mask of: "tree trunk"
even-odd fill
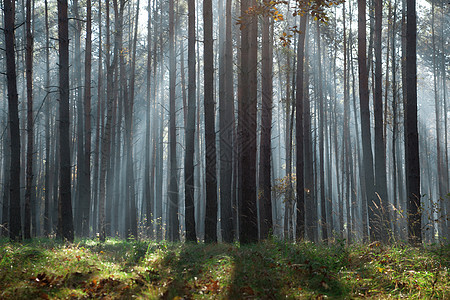
[[[203,5],[204,33],[204,100],[205,120],[206,168],[205,172],[206,186],[206,205],[205,228],[205,242],[217,242],[217,191],[216,168],[215,126],[214,89],[214,71],[213,60],[214,56],[213,49],[212,0],[204,0]]]
[[[305,201],[305,210],[309,212],[306,216],[306,230],[307,238],[311,241],[317,241],[316,237],[317,205],[315,204],[314,165],[312,147],[311,113],[311,107],[309,93],[309,89],[304,89],[303,119],[304,161],[304,179]],[[305,39],[305,44],[304,49],[305,53],[304,66],[304,86],[309,87],[309,52],[308,48],[309,40],[309,27],[308,23],[309,19],[307,15],[304,16],[307,18],[304,31]]]
[[[232,243],[234,237],[233,214],[233,185],[235,185],[233,178],[233,152],[234,142],[235,120],[234,114],[233,69],[232,20],[231,12],[232,0],[226,0],[225,19],[225,41],[223,46],[222,71],[221,76],[223,76],[223,92],[219,93],[220,135],[220,192],[221,224],[221,235],[224,242]]]
[[[270,34],[271,18],[268,16],[264,16],[262,22],[262,74],[261,78],[262,94],[261,129],[259,171],[259,188],[260,190],[258,194],[260,218],[260,239],[267,239],[272,232],[273,228],[272,215],[272,200],[271,196],[272,192],[271,177],[271,159],[272,145],[271,141],[272,131],[272,101],[273,95],[272,77],[273,53],[272,42]]]
[[[143,199],[143,203],[145,203],[146,209],[146,224],[149,237],[152,237],[153,229],[153,192],[150,187],[153,181],[153,177],[150,177],[151,169],[151,155],[155,152],[151,150],[151,133],[153,128],[151,125],[152,98],[151,89],[151,79],[152,67],[151,62],[152,56],[151,52],[152,42],[151,38],[152,34],[151,27],[152,29],[151,16],[152,11],[151,8],[151,3],[149,0],[147,9],[148,15],[147,32],[147,67],[146,72],[147,76],[146,87],[146,109],[147,107],[146,116],[145,141],[144,160],[144,176]]]
[[[422,240],[421,233],[421,214],[420,207],[421,203],[420,184],[419,147],[418,140],[418,132],[417,125],[418,121],[417,114],[417,82],[416,51],[416,2],[413,0],[407,0],[407,10],[406,47],[406,96],[405,119],[405,140],[406,168],[407,205],[408,227],[408,238],[410,243],[415,244],[421,244]]]
[[[45,132],[45,170],[44,187],[45,191],[44,202],[44,230],[43,232],[44,236],[48,236],[51,231],[50,202],[51,191],[50,184],[50,166],[49,168],[51,147],[50,140],[50,128],[51,124],[50,115],[50,95],[49,91],[50,85],[50,63],[49,34],[48,11],[48,2],[49,1],[45,0],[45,20],[46,42],[45,46],[46,66],[46,76],[45,87],[46,91],[45,110],[45,125],[46,123]]]
[[[8,0],[4,0],[4,29],[5,39],[6,61],[8,100],[8,115],[9,119],[10,145],[11,153],[9,183],[10,188],[9,203],[9,235],[12,240],[20,240],[22,237],[21,218],[20,189],[20,136],[19,127],[18,104],[18,99],[15,64],[15,34],[14,32],[15,26],[14,22],[15,18],[15,6],[14,1]]]
[[[107,1],[106,6],[106,51],[107,81],[107,93],[106,97],[107,103],[106,124],[102,135],[101,142],[100,176],[99,185],[98,223],[98,228],[100,241],[105,241],[106,237],[105,211],[106,197],[106,179],[108,162],[110,158],[111,144],[112,122],[113,105],[114,99],[112,81],[117,62],[117,55],[115,55],[113,60],[110,64],[110,47],[109,24],[109,5]],[[117,44],[117,30],[114,36]],[[115,0],[113,5],[117,5]]]
[[[2,221],[0,231],[0,235],[4,237],[9,237],[9,223],[10,203],[9,199],[10,193],[10,162],[11,158],[10,139],[9,120],[9,116],[7,120],[3,120],[2,124],[3,124],[6,129],[5,135],[2,142],[3,152],[2,151],[3,165],[3,174],[2,181],[3,185],[2,198]],[[6,108],[6,104],[4,107]]]
[[[297,71],[296,94],[296,140],[297,144],[296,153],[297,157],[296,159],[297,181],[297,212],[296,216],[297,220],[296,239],[300,240],[305,238],[305,200],[304,159],[304,126],[303,122],[304,108],[304,93],[305,95],[304,82],[305,41],[307,17],[303,16],[300,21],[300,30],[301,32],[298,40],[297,57]]]
[[[257,211],[256,200],[256,130],[257,116],[256,112],[257,94],[257,25],[257,16],[245,14],[248,8],[257,2],[254,0],[245,0],[241,2],[241,14],[243,17],[243,26],[241,30],[241,75],[240,84],[241,104],[239,108],[239,117],[240,147],[240,194],[239,201],[241,206],[240,225],[240,241],[243,243],[249,243],[256,242],[258,238]]]
[[[316,24],[316,32],[317,52],[318,76],[319,74],[318,83],[318,95],[317,99],[319,108],[319,152],[320,168],[319,172],[320,180],[320,195],[321,215],[320,222],[322,237],[323,242],[327,243],[328,239],[327,220],[326,206],[327,207],[326,201],[325,188],[325,177],[324,175],[325,171],[324,140],[324,126],[326,126],[324,121],[325,117],[325,112],[323,95],[322,86],[322,72],[321,61],[320,28],[318,21]]]
[[[58,0],[58,26],[59,48],[59,88],[60,92],[59,109],[59,158],[60,166],[59,179],[60,183],[59,194],[59,203],[58,232],[61,238],[72,242],[74,237],[72,211],[71,194],[71,166],[69,129],[70,125],[69,104],[69,43],[68,28],[67,5],[67,0]]]
[[[358,0],[358,62],[359,84],[360,107],[361,113],[361,128],[363,152],[364,180],[365,180],[366,194],[368,206],[370,234],[371,234],[371,239],[377,239],[378,235],[375,235],[376,229],[380,224],[375,222],[376,209],[375,202],[374,184],[373,163],[373,158],[371,144],[370,119],[368,81],[368,76],[366,60],[366,0]]]
[[[74,187],[75,199],[73,204],[75,233],[78,237],[82,235],[83,208],[86,201],[85,196],[85,188],[87,180],[85,176],[85,160],[84,156],[85,152],[84,147],[84,124],[82,88],[81,69],[81,34],[82,26],[78,9],[78,0],[72,0],[72,7],[74,15],[73,23],[74,21],[74,51],[73,66],[72,71],[74,83],[74,88],[70,91],[74,94],[70,94],[69,97],[74,97],[76,105],[73,110],[76,111],[76,119],[74,112],[73,121],[74,127],[76,122],[76,134],[74,138],[76,141],[76,169],[74,170],[76,173],[76,179]]]
[[[26,3],[26,79],[27,101],[27,151],[26,174],[25,208],[24,225],[24,239],[31,239],[31,229],[37,225],[32,223],[31,207],[32,205],[31,200],[32,194],[33,172],[33,140],[34,142],[33,133],[33,35],[31,27],[31,0],[27,0]]]
[[[195,130],[196,100],[196,69],[195,46],[196,41],[195,24],[195,0],[189,0],[188,3],[188,107],[185,138],[186,142],[185,165],[185,214],[186,240],[189,241],[196,242],[197,240],[195,222],[195,212],[194,199],[195,181],[194,172]]]
[[[389,203],[387,191],[386,172],[386,157],[383,130],[383,114],[382,91],[382,17],[382,0],[375,0],[375,30],[374,34],[375,68],[375,81],[374,102],[375,140],[375,189],[374,203],[376,211],[374,215],[375,228],[372,228],[374,231],[371,237],[375,240],[387,241],[387,228],[389,225],[388,202]]]
[[[81,195],[81,219],[82,228],[81,233],[83,237],[89,237],[89,221],[91,197],[91,179],[90,181],[91,173],[90,169],[91,155],[91,83],[92,45],[91,38],[92,34],[91,23],[91,0],[87,0],[86,33],[85,65],[85,84],[84,103],[85,117],[84,115],[85,127],[84,160],[83,176],[84,178],[82,187],[79,187]]]
[[[176,118],[175,95],[176,73],[176,67],[174,45],[175,42],[174,37],[174,4],[173,0],[169,0],[169,152],[170,168],[168,196],[169,204],[169,241],[178,241],[179,239],[178,202],[178,184],[177,167],[176,144]]]
[[[392,32],[392,45],[391,49],[392,53],[391,57],[392,61],[392,116],[392,145],[391,143],[392,151],[392,171],[393,185],[392,194],[393,196],[392,203],[394,210],[392,217],[393,234],[394,238],[398,238],[398,232],[397,209],[399,209],[399,202],[397,190],[397,160],[396,156],[397,152],[396,147],[396,141],[398,132],[397,113],[397,102],[398,100],[396,72],[396,45],[395,40],[396,32],[397,10],[397,1],[395,0],[394,3],[393,19]]]
[[[126,135],[127,143],[127,186],[129,190],[127,194],[128,200],[130,207],[130,229],[129,236],[136,238],[138,237],[137,224],[137,212],[135,194],[134,166],[133,161],[133,111],[134,105],[135,83],[136,57],[136,50],[138,30],[139,7],[140,3],[139,0],[136,3],[136,16],[134,26],[134,34],[132,47],[131,68],[129,101],[125,101],[129,98],[126,94],[124,98],[125,118],[127,137]],[[121,82],[126,85],[126,80],[121,78]],[[122,2],[122,6],[126,3],[125,2]],[[121,71],[121,75],[122,77],[122,69]]]
[[[96,133],[93,168],[93,199],[92,207],[93,205],[92,223],[90,223],[92,227],[94,232],[96,232],[97,217],[98,197],[99,165],[100,143],[100,135],[102,132],[102,128],[104,116],[103,95],[104,95],[103,88],[102,46],[102,20],[101,22],[102,10],[101,3],[99,2],[98,22],[99,34],[99,43],[98,66],[98,76],[97,80],[98,84],[97,95],[97,114],[96,118],[97,122]]]

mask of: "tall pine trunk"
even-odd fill
[[[361,123],[362,145],[365,187],[366,187],[366,199],[362,201],[367,203],[368,207],[370,233],[372,239],[376,239],[378,237],[374,235],[376,227],[380,225],[375,223],[374,224],[375,219],[376,209],[374,203],[375,198],[374,187],[373,159],[371,143],[370,121],[369,100],[368,79],[368,75],[366,59],[367,58],[366,51],[366,0],[358,0],[358,62],[359,84],[360,107],[361,113]]]
[[[6,65],[6,73],[8,88],[8,109],[9,127],[11,146],[10,145],[11,153],[9,183],[9,237],[13,240],[20,240],[22,237],[22,227],[20,215],[20,147],[19,116],[19,101],[17,91],[16,66],[14,43],[15,37],[14,30],[15,6],[14,1],[9,0],[5,0],[3,10],[5,23],[3,31],[5,35]]]
[[[169,0],[169,158],[170,168],[168,192],[169,208],[169,219],[168,228],[170,241],[177,241],[180,239],[179,234],[178,203],[178,183],[177,168],[176,139],[176,118],[175,95],[176,73],[174,30],[174,0]]]
[[[87,0],[86,33],[85,65],[85,74],[84,111],[85,115],[84,118],[85,124],[84,131],[85,129],[84,160],[83,176],[84,178],[83,185],[80,189],[82,203],[80,203],[81,207],[81,218],[82,229],[81,233],[84,238],[89,236],[89,223],[91,199],[91,170],[90,172],[91,156],[91,79],[92,51],[92,43],[91,38],[92,34],[91,23],[91,0]]]
[[[195,181],[194,172],[195,130],[196,100],[196,69],[195,46],[196,41],[195,24],[195,0],[189,0],[188,3],[188,110],[187,114],[185,140],[186,138],[185,169],[185,216],[186,240],[196,242],[197,240],[195,221],[195,213],[194,199]]]
[[[60,238],[73,242],[74,237],[71,196],[71,169],[70,146],[70,138],[69,130],[70,126],[69,103],[69,42],[68,27],[67,4],[67,0],[58,0],[58,21],[59,55],[59,88],[60,92],[59,107],[59,161],[60,165],[59,174],[59,202],[58,231]]]
[[[258,194],[260,218],[260,239],[267,239],[273,230],[272,213],[272,204],[271,159],[272,145],[271,141],[272,125],[272,108],[273,88],[272,84],[273,54],[272,42],[270,34],[271,18],[268,16],[264,16],[262,22],[262,74],[261,78],[262,92],[261,130],[260,146],[259,175],[259,192]]]
[[[217,242],[217,190],[216,167],[215,125],[214,84],[214,69],[213,62],[214,56],[213,49],[212,0],[204,0],[203,5],[204,33],[204,100],[205,120],[206,168],[205,172],[206,186],[206,204],[205,227],[205,242]]]
[[[371,235],[372,239],[387,241],[387,229],[389,217],[387,208],[388,208],[388,201],[386,175],[386,155],[383,132],[383,114],[382,91],[382,39],[382,0],[375,0],[375,22],[374,41],[375,63],[375,75],[374,108],[375,134],[375,182],[374,182],[376,190],[375,189],[374,204],[375,205],[374,222],[375,227]]]
[[[33,205],[31,200],[32,196],[33,172],[33,140],[34,142],[33,133],[33,35],[31,27],[31,0],[27,0],[26,3],[26,79],[27,101],[27,151],[26,174],[25,208],[24,225],[24,239],[31,239],[31,229],[37,225],[32,222],[31,206]]]
[[[307,17],[303,16],[300,21],[300,35],[298,39],[297,58],[296,106],[296,138],[297,146],[296,151],[297,189],[297,212],[296,216],[297,220],[296,239],[304,239],[305,235],[305,183],[304,176],[305,172],[304,165],[304,125],[303,123],[305,95],[304,76],[305,50],[305,41]]]
[[[220,181],[221,235],[224,242],[232,242],[234,237],[233,214],[233,184],[235,184],[233,177],[233,153],[235,122],[234,112],[233,69],[232,28],[232,18],[231,14],[232,0],[225,0],[225,41],[223,45],[222,71],[223,81],[223,93],[219,94],[220,134]]]
[[[321,60],[322,52],[321,54],[320,33],[320,28],[319,23],[316,23],[316,34],[318,66],[318,95],[317,99],[319,108],[319,154],[320,165],[319,169],[320,185],[320,196],[321,216],[320,221],[321,227],[322,239],[326,244],[328,240],[328,230],[326,207],[327,207],[325,189],[325,174],[324,135],[324,127],[327,126],[325,122],[325,113],[323,93],[322,86],[322,71]]]
[[[420,207],[421,203],[420,184],[419,144],[418,141],[418,124],[417,91],[417,84],[416,39],[416,2],[413,0],[407,0],[406,15],[407,20],[406,35],[406,92],[405,115],[405,153],[406,157],[405,161],[407,197],[408,236],[409,242],[413,244],[421,244],[422,240],[421,231],[421,214]]]
[[[240,209],[240,221],[239,225],[240,233],[240,242],[245,243],[257,242],[258,236],[256,196],[256,134],[257,112],[256,108],[257,98],[257,22],[257,16],[245,14],[248,8],[257,2],[254,0],[243,0],[241,3],[241,14],[243,17],[243,25],[241,28],[241,54],[240,61],[241,65],[240,92],[239,118],[240,166],[239,179],[240,195],[239,199]]]
[[[51,231],[50,201],[51,190],[50,185],[50,154],[51,150],[50,137],[50,121],[51,123],[50,114],[50,95],[48,90],[50,86],[50,56],[49,41],[50,39],[49,34],[48,11],[48,0],[45,0],[45,21],[46,41],[45,45],[46,67],[46,72],[45,87],[46,91],[45,114],[45,165],[44,169],[45,174],[44,181],[45,181],[44,186],[45,191],[44,200],[44,225],[43,232],[44,236],[48,236]]]

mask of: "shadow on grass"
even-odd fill
[[[30,243],[12,243],[0,241],[0,299],[34,299],[46,297],[60,299],[101,298],[107,296],[113,299],[126,299],[134,297],[142,299],[282,299],[304,299],[328,297],[332,298],[375,297],[409,295],[447,298],[449,247],[423,248],[394,248],[365,245],[346,247],[342,244],[324,245],[302,242],[297,244],[274,239],[250,245],[231,244],[177,243],[142,241],[125,241],[109,239],[104,243],[87,239],[74,244],[55,243],[51,240],[36,240]]]
[[[234,267],[232,273],[232,281],[226,298],[233,299],[245,299],[249,298],[268,299],[277,299],[286,298],[283,288],[284,284],[282,280],[282,275],[277,267],[277,263],[273,258],[269,256],[270,253],[258,245],[245,245],[236,250],[233,255],[234,261]]]
[[[348,294],[348,289],[343,286],[336,275],[343,260],[330,253],[319,253],[312,245],[308,247],[270,241],[257,244],[249,245],[215,244],[185,244],[178,246],[169,246],[169,250],[159,263],[158,274],[162,288],[162,299],[171,299],[178,297],[189,299],[196,297],[216,299],[273,299],[307,297],[326,295],[336,297],[343,297]]]

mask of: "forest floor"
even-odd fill
[[[403,244],[388,246],[378,244],[345,246],[342,242],[326,246],[306,242],[295,244],[277,240],[271,240],[252,245],[226,244],[203,244],[132,241],[110,239],[103,243],[93,240],[80,240],[70,245],[50,239],[35,239],[25,243],[12,243],[6,240],[0,240],[0,299],[189,299],[287,299],[415,298],[450,299],[450,247],[436,245],[413,248]]]

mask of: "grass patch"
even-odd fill
[[[449,273],[450,247],[437,245],[414,248],[405,245],[385,246],[375,243],[368,245],[359,244],[350,246],[338,243],[327,246],[304,242],[297,244],[276,240],[271,240],[251,245],[227,244],[202,244],[141,241],[128,241],[109,239],[104,243],[91,240],[82,240],[70,245],[48,239],[36,239],[25,243],[14,243],[0,239],[0,299],[90,299],[94,298],[117,299],[234,299],[273,299],[346,298],[427,298],[450,299],[450,278]]]

